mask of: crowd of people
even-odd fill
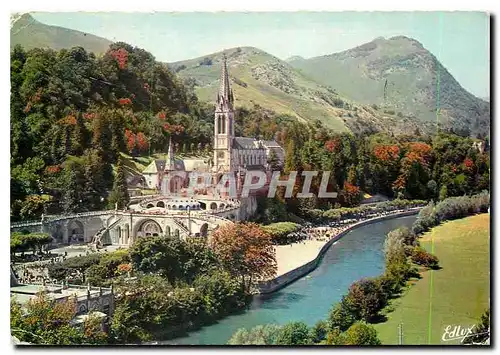
[[[394,210],[390,211],[382,211],[369,214],[355,218],[345,218],[341,220],[329,222],[327,225],[315,226],[311,223],[306,223],[300,231],[290,233],[287,237],[287,239],[301,243],[303,243],[307,240],[326,242],[341,233],[350,228],[352,225],[361,221],[393,214],[405,211],[403,210]]]

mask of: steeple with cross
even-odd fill
[[[231,147],[234,136],[234,116],[233,103],[234,99],[232,90],[230,86],[229,75],[227,68],[227,59],[225,53],[223,53],[221,73],[219,90],[218,90],[216,102],[214,122],[214,167],[216,172],[220,172],[231,171],[232,167],[231,160]]]

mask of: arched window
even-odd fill
[[[222,116],[222,120],[221,123],[222,127],[222,131],[221,133],[225,134],[226,132],[226,117],[224,116]]]

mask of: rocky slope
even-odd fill
[[[374,105],[384,111],[395,112],[410,117],[417,122],[438,122],[444,128],[451,128],[455,131],[482,135],[488,133],[490,126],[490,106],[488,102],[476,97],[463,88],[440,62],[416,40],[402,36],[387,39],[378,38],[373,41],[343,52],[307,59],[293,59],[288,62],[305,75],[318,82],[331,87],[343,95],[367,105]]]

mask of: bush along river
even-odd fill
[[[246,312],[229,316],[212,325],[204,327],[197,331],[191,332],[186,336],[165,341],[158,340],[156,344],[167,345],[224,345],[239,328],[251,328],[258,325],[269,323],[282,324],[292,321],[303,321],[310,326],[314,325],[317,321],[327,318],[328,312],[334,303],[338,302],[353,282],[364,277],[378,276],[383,273],[384,265],[383,247],[385,238],[388,232],[401,226],[411,227],[416,218],[416,214],[377,222],[356,228],[348,232],[328,249],[320,263],[315,270],[291,284],[271,294],[254,296],[253,300]]]

